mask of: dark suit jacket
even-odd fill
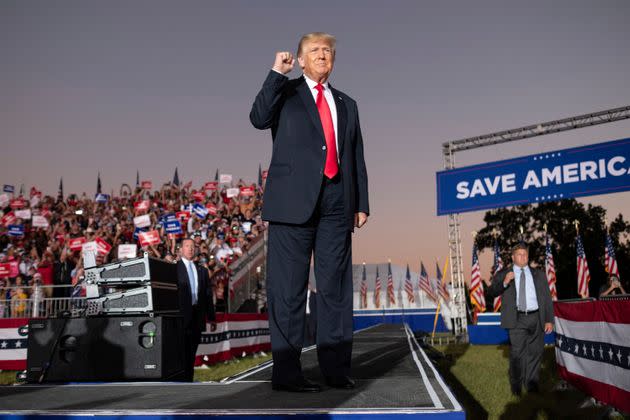
[[[504,288],[503,284],[506,274],[512,270],[512,265],[509,265],[495,274],[491,283],[490,290],[493,297],[502,295],[501,312],[501,327],[508,329],[516,327],[517,315],[516,288],[515,280],[512,280],[507,288]],[[539,310],[538,312],[541,326],[545,323],[553,323],[554,319],[553,305],[546,277],[543,271],[530,267],[533,278]]]
[[[272,128],[273,150],[263,200],[263,220],[296,224],[305,223],[312,215],[320,193],[326,156],[324,132],[316,105],[304,77],[292,80],[272,70],[268,75],[251,109],[250,119],[255,128],[262,129]],[[349,228],[353,227],[355,212],[369,213],[367,172],[364,160],[363,145],[356,102],[348,96],[330,86],[337,109],[337,120],[338,154],[344,194],[345,215]]]
[[[186,267],[181,260],[177,262],[178,289],[180,313],[184,319],[184,327],[187,329],[197,329],[202,332],[205,331],[205,326],[206,318],[210,321],[215,321],[215,314],[210,285],[208,272],[205,268],[194,265],[197,271],[198,283],[197,304],[199,309],[197,318],[193,320],[192,303],[192,298],[190,284]]]

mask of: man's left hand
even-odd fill
[[[544,330],[545,334],[551,334],[549,333],[553,332],[553,324],[551,323],[545,323],[544,326]]]
[[[357,212],[359,213],[355,213],[355,219],[354,223],[355,227],[360,228],[367,223],[368,216],[366,213],[362,212]]]

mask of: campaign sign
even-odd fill
[[[141,188],[145,190],[151,190],[152,188],[152,181],[150,180],[143,180],[141,183]]]
[[[192,196],[195,201],[200,202],[204,200],[205,199],[205,195],[204,192],[196,192],[192,194]]]
[[[35,197],[40,197],[42,196],[42,192],[36,189],[37,188],[33,186],[30,190],[30,198]]]
[[[3,193],[1,194],[0,195],[0,208],[4,208],[8,206],[10,202],[10,198],[8,194],[9,193]]]
[[[176,219],[178,219],[185,223],[189,220],[191,215],[190,211],[186,210],[187,211],[181,211],[176,213]]]
[[[7,212],[0,220],[0,221],[5,227],[15,223],[17,220],[17,218],[13,212]]]
[[[165,228],[167,233],[178,234],[182,233],[182,229],[181,224],[179,220],[174,220],[170,221],[165,222]]]
[[[0,278],[9,277],[11,273],[11,264],[9,263],[0,263]]]
[[[112,247],[108,242],[99,237],[97,237],[94,242],[96,243],[97,250],[99,254],[103,255],[107,255],[111,251]]]
[[[217,213],[217,209],[216,205],[212,204],[207,204],[206,207],[208,211],[209,214],[215,216]]]
[[[82,245],[86,242],[86,238],[84,237],[80,237],[76,238],[72,238],[68,240],[68,246],[70,250],[75,251],[79,251],[82,249]]]
[[[10,207],[15,210],[18,209],[24,208],[26,206],[26,202],[23,198],[19,197],[21,198],[17,198],[10,201]]]
[[[47,219],[43,216],[39,215],[33,215],[32,218],[32,226],[34,227],[43,228],[47,228],[49,227],[49,223]]]
[[[135,202],[134,205],[134,209],[137,211],[148,211],[150,207],[150,201],[148,200],[140,200],[142,201]]]
[[[134,216],[133,222],[134,220],[134,225],[141,228],[148,227],[151,225],[151,220],[150,215],[146,214],[147,215],[143,215],[135,217]]]
[[[227,184],[231,183],[233,178],[231,174],[220,174],[219,181],[222,184]]]
[[[9,236],[18,237],[24,236],[24,225],[9,225],[8,228],[8,234]]]
[[[201,204],[197,203],[193,205],[193,213],[198,217],[202,219],[206,217],[209,213],[207,208]]]
[[[145,232],[141,232],[139,233],[139,237],[140,245],[144,247],[145,246],[157,245],[161,243],[161,240],[159,234],[157,230],[153,230],[151,231]]]
[[[512,159],[487,163],[437,172],[436,176],[437,194],[437,214],[440,215],[519,205],[625,191],[630,190],[630,138],[550,152],[541,153]]]
[[[29,209],[25,209],[23,210],[16,210],[14,213],[17,218],[25,220],[30,220],[32,215],[31,210]]]
[[[16,188],[12,185],[4,184],[3,191],[3,192],[8,193],[14,193],[15,189]]]
[[[118,259],[133,258],[137,257],[137,245],[135,244],[120,244],[118,247]]]
[[[255,188],[251,186],[247,187],[241,187],[240,190],[240,194],[241,196],[250,197],[255,195]]]
[[[240,190],[239,188],[230,188],[226,190],[226,194],[227,198],[231,198],[239,196]]]
[[[106,203],[109,199],[109,195],[107,194],[96,194],[95,198],[95,202],[102,203]]]
[[[216,182],[206,182],[204,185],[204,190],[207,191],[216,191],[218,188],[218,182],[214,181]]]

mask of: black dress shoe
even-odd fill
[[[353,389],[355,386],[355,381],[347,376],[336,376],[332,377],[326,377],[326,384],[331,387],[335,388],[344,389]]]
[[[538,383],[534,382],[532,382],[527,385],[527,389],[528,393],[538,393],[539,391],[539,387]]]
[[[284,384],[272,384],[272,389],[278,391],[296,392],[309,393],[321,392],[321,386],[318,384],[306,379],[302,379],[302,380],[294,383]]]

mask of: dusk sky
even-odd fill
[[[155,185],[170,180],[176,166],[183,181],[191,180],[196,188],[213,177],[216,169],[255,182],[259,163],[267,167],[271,154],[271,133],[254,129],[248,119],[249,110],[278,50],[295,51],[301,34],[322,30],[337,36],[337,59],[330,83],[358,100],[369,178],[371,213],[368,224],[354,235],[354,261],[409,263],[416,272],[421,258],[432,268],[435,257],[443,261],[447,253],[446,217],[436,217],[435,172],[443,168],[441,146],[443,142],[630,104],[630,24],[630,2],[626,1],[379,1],[64,1],[4,1],[0,3],[0,138],[0,183],[38,187],[48,194],[56,194],[59,178],[63,176],[65,192],[94,194],[98,170],[107,193],[124,183],[135,184],[136,170]],[[630,137],[630,119],[456,155],[459,166]],[[630,218],[630,192],[582,199],[605,207],[612,219],[619,212]],[[483,211],[462,216],[462,229],[465,272],[470,270],[471,231],[482,228]],[[295,68],[290,77],[302,74]]]

